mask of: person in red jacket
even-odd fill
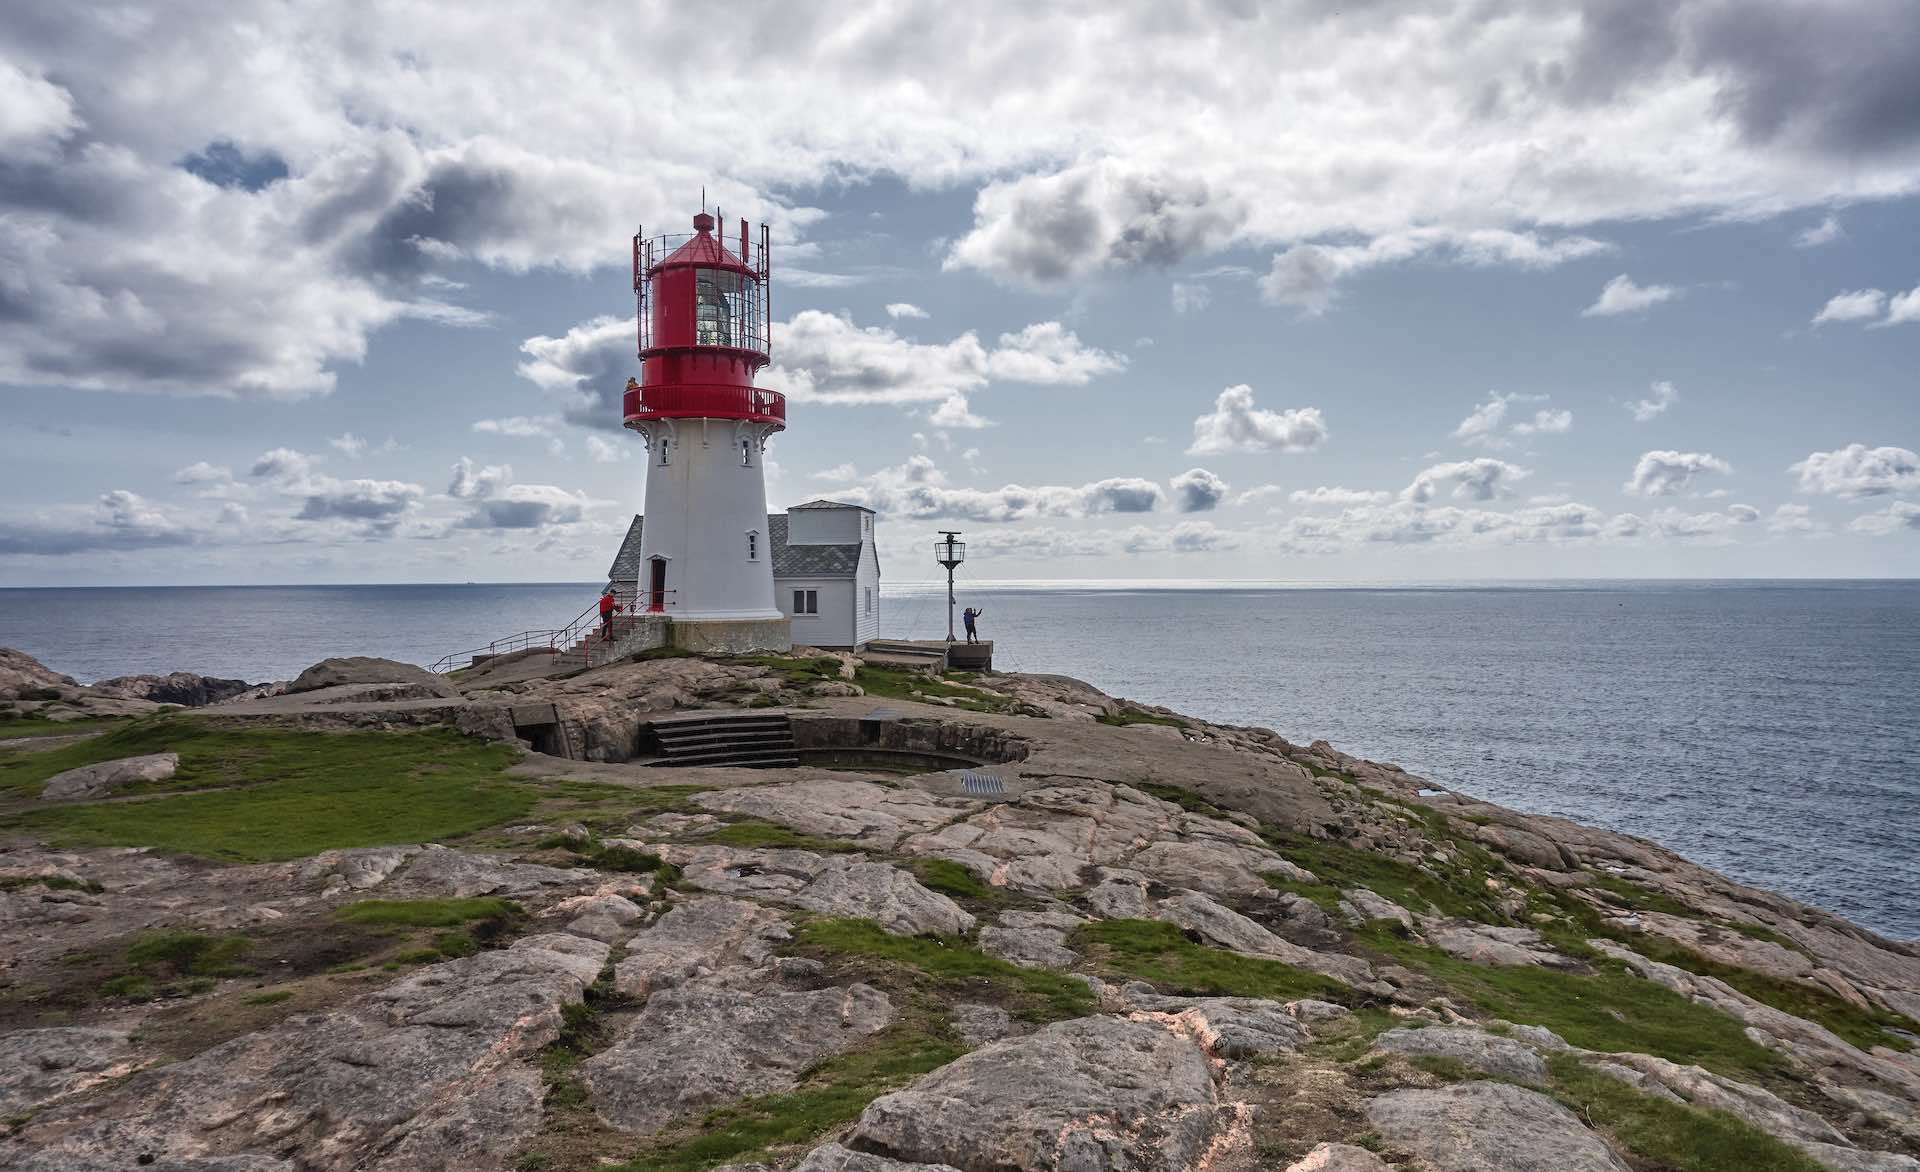
[[[599,609],[602,625],[601,633],[603,641],[610,640],[613,632],[613,615],[622,609],[610,585],[599,599]]]

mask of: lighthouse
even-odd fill
[[[769,233],[763,224],[755,241],[741,219],[736,247],[729,247],[725,224],[703,210],[692,219],[694,232],[633,238],[633,280],[637,303],[637,350],[642,376],[627,383],[623,405],[624,425],[640,434],[647,449],[644,523],[633,598],[636,611],[669,617],[673,644],[695,650],[740,651],[791,647],[790,623],[775,602],[763,466],[768,439],[785,428],[785,396],[753,385],[755,376],[769,361]]]

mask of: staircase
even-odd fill
[[[943,643],[896,640],[872,640],[857,652],[864,661],[885,666],[938,672],[947,668],[947,648]]]
[[[791,725],[785,713],[721,711],[653,721],[647,726],[657,743],[659,756],[645,763],[653,767],[728,766],[755,768],[795,767],[799,762]]]
[[[621,657],[627,652],[622,646],[626,639],[651,621],[658,622],[656,617],[636,615],[617,615],[613,618],[611,639],[603,638],[597,618],[586,629],[586,634],[569,645],[555,645],[553,664],[556,670],[567,670],[600,665]]]

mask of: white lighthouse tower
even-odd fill
[[[703,211],[693,218],[694,233],[633,238],[633,269],[642,378],[628,382],[624,400],[624,425],[640,433],[649,451],[635,609],[669,616],[674,645],[697,650],[734,651],[789,648],[790,622],[775,604],[763,465],[767,440],[786,426],[784,396],[752,385],[755,374],[769,362],[767,327],[770,315],[768,231],[762,224],[757,242],[751,242],[746,220],[740,222],[737,252],[728,248],[714,217]]]

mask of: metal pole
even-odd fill
[[[948,562],[947,567],[949,593],[949,627],[947,639],[949,643],[955,642],[954,627],[954,608],[955,604],[954,583],[954,565]]]

